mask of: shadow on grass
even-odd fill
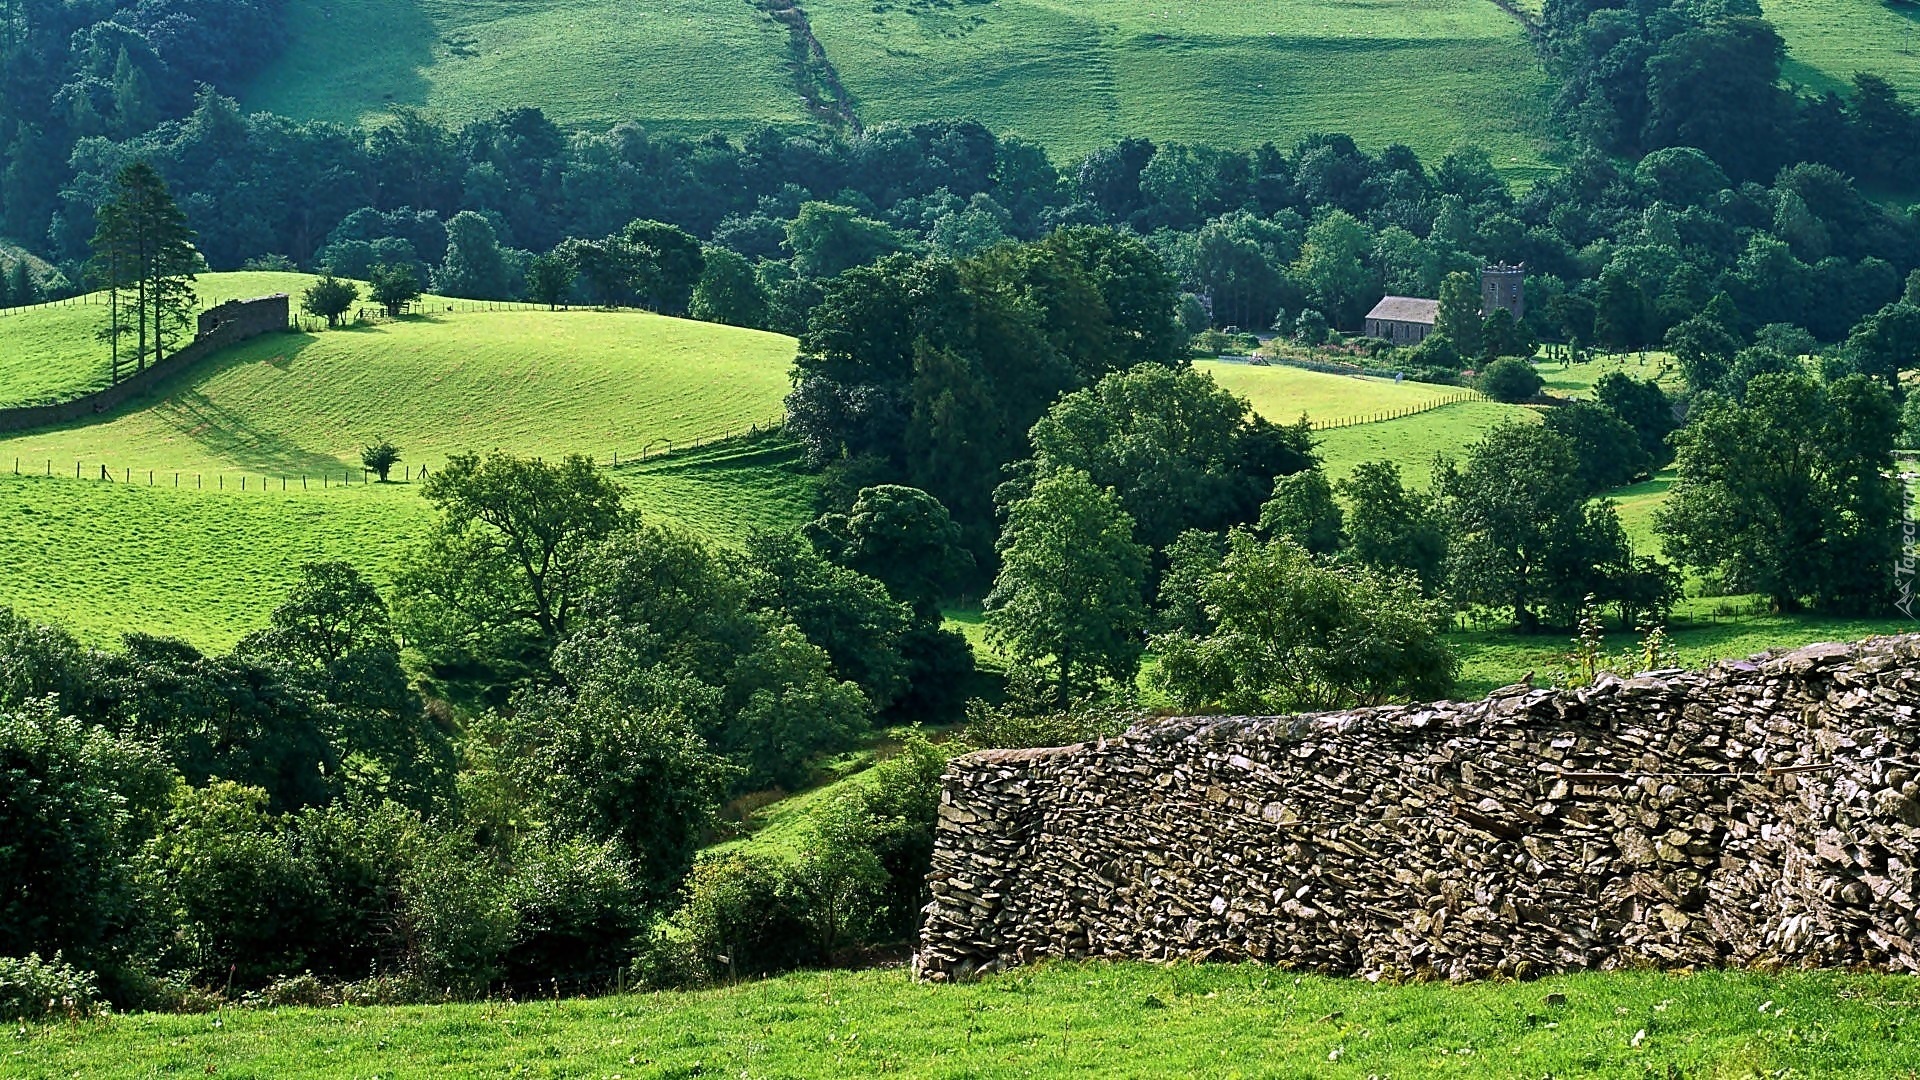
[[[201,388],[221,375],[241,366],[264,362],[282,371],[290,367],[299,353],[317,341],[315,333],[291,332],[283,335],[268,335],[218,352],[172,374],[149,389],[96,416],[21,434],[46,434],[89,429],[144,412],[216,458],[237,468],[287,475],[339,470],[342,463],[331,454],[309,449],[212,401]]]

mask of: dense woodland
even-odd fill
[[[1650,662],[1684,570],[1706,590],[1765,596],[1779,611],[1878,612],[1890,602],[1900,506],[1892,448],[1920,411],[1903,407],[1899,373],[1920,363],[1920,221],[1869,196],[1902,179],[1916,117],[1871,77],[1846,98],[1803,99],[1779,88],[1780,42],[1750,2],[1547,3],[1543,41],[1572,145],[1565,171],[1517,195],[1472,147],[1430,162],[1333,134],[1249,151],[1122,140],[1063,170],[1038,148],[967,122],[660,139],[634,126],[566,133],[529,108],[452,129],[414,112],[367,131],[241,114],[220,90],[281,16],[269,3],[79,5],[5,0],[0,223],[59,267],[24,291],[74,287],[98,272],[134,193],[183,220],[209,266],[298,265],[400,291],[627,305],[788,331],[800,340],[786,427],[821,474],[819,515],[803,529],[722,548],[654,520],[590,463],[459,455],[421,486],[438,522],[384,594],[343,564],[312,565],[267,627],[221,657],[148,636],[94,649],[55,629],[0,615],[0,986],[28,986],[15,1008],[58,997],[189,1008],[218,991],[277,1000],[405,1000],[639,983],[675,986],[863,955],[910,938],[920,903],[940,765],[957,746],[1049,745],[1110,728],[1147,686],[1186,711],[1272,712],[1438,696],[1457,666],[1442,632],[1464,611],[1527,631],[1616,623],[1648,629]],[[1273,425],[1186,363],[1190,335],[1211,325],[1285,329],[1308,340],[1354,325],[1383,290],[1440,297],[1443,333],[1390,362],[1441,379],[1476,366],[1490,395],[1526,401],[1540,389],[1531,344],[1671,349],[1686,379],[1684,397],[1617,373],[1536,424],[1506,423],[1437,466],[1425,491],[1378,461],[1332,483],[1305,425]],[[937,745],[919,734],[816,816],[793,858],[703,857],[730,800],[804,785],[824,758],[869,744],[891,726],[965,722],[965,735]],[[1672,464],[1678,477],[1657,522],[1672,565],[1633,550],[1605,492]],[[1529,266],[1527,325],[1479,319],[1470,273],[1496,259]],[[981,595],[1005,677],[983,673],[941,609],[958,594]]]

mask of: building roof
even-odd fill
[[[1386,296],[1365,317],[1370,320],[1380,320],[1432,325],[1436,322],[1438,300],[1392,296]]]

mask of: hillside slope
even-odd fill
[[[1123,135],[1244,147],[1321,131],[1348,131],[1370,149],[1401,141],[1429,156],[1471,139],[1492,150],[1497,166],[1522,179],[1543,170],[1551,143],[1544,120],[1550,87],[1518,21],[1488,0],[1301,0],[1275,7],[1224,0],[1070,2],[1025,0],[954,4],[943,0],[812,0],[804,5],[816,37],[852,95],[854,111],[865,123],[970,117],[1041,142],[1064,162]],[[285,49],[242,93],[244,105],[307,119],[372,122],[394,105],[424,106],[457,121],[520,105],[538,106],[563,125],[593,126],[628,119],[683,132],[805,122],[808,115],[789,73],[789,33],[746,0],[560,0],[536,7],[505,0],[293,0],[293,34]]]
[[[752,530],[792,528],[812,512],[812,485],[791,442],[733,440],[692,453],[659,454],[778,419],[795,342],[777,335],[636,313],[583,311],[440,312],[354,329],[266,336],[210,357],[102,419],[0,438],[0,603],[105,644],[127,630],[176,635],[218,649],[263,624],[304,561],[346,559],[383,584],[409,545],[423,535],[432,513],[413,484],[361,484],[358,449],[373,438],[389,437],[404,450],[399,480],[456,452],[497,448],[540,457],[581,451],[608,465],[617,451],[624,460],[614,473],[643,515],[686,525],[726,544]],[[251,295],[301,283],[265,275],[210,275],[211,295]],[[100,308],[50,309],[0,320],[0,329],[40,326],[56,339],[70,313]],[[41,363],[52,371],[66,353],[48,352]]]
[[[866,0],[815,0],[807,5],[815,32],[855,98],[860,115],[869,122],[971,114],[995,129],[1025,135],[1069,158],[1121,136],[1248,147],[1270,139],[1284,146],[1311,132],[1345,131],[1370,148],[1403,141],[1427,157],[1469,139],[1487,147],[1502,170],[1525,177],[1543,167],[1549,84],[1518,22],[1488,0],[1309,0],[1263,5],[1231,0],[1110,0],[1094,5],[1063,0],[1004,0],[991,4],[952,4],[923,0],[876,4]]]
[[[702,131],[740,128],[759,123],[800,123],[807,116],[785,70],[787,33],[742,0],[564,0],[536,5],[508,0],[289,0],[291,36],[279,56],[240,95],[246,108],[345,123],[375,121],[394,105],[423,106],[458,122],[523,105],[538,106],[562,124],[604,126],[625,119]]]
[[[262,337],[209,358],[107,418],[0,439],[0,460],[58,464],[52,471],[71,475],[76,461],[122,469],[215,473],[224,470],[299,476],[357,464],[359,447],[381,436],[400,444],[410,465],[431,464],[454,452],[500,448],[524,454],[586,453],[601,460],[659,450],[777,420],[795,347],[792,339],[766,333],[638,313],[577,310],[435,313],[349,329]]]
[[[1880,0],[1761,0],[1762,11],[1786,40],[1789,54],[1783,71],[1787,79],[1817,91],[1848,90],[1854,73],[1867,72],[1882,75],[1908,99],[1920,93],[1920,43],[1916,43],[1916,23],[1920,21],[1920,8]]]

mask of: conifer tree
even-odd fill
[[[194,234],[159,174],[143,161],[124,168],[115,180],[112,199],[98,210],[90,269],[97,281],[109,291],[109,321],[100,335],[113,348],[113,378],[120,378],[125,337],[133,337],[131,361],[136,372],[164,359],[189,326],[198,299],[192,287],[200,257],[193,246]]]

